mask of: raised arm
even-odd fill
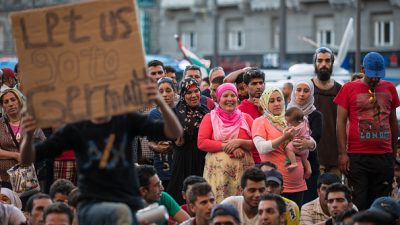
[[[20,148],[20,164],[23,166],[28,166],[33,162],[35,161],[35,149],[33,146],[33,139],[34,133],[37,127],[35,120],[29,115],[27,114],[23,116],[21,123],[22,129],[24,133],[23,136]]]
[[[232,72],[227,75],[224,79],[223,82],[226,83],[234,83],[237,78],[240,74],[245,72],[250,69],[252,68],[250,67],[247,67],[240,69]]]

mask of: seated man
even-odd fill
[[[194,175],[186,177],[183,183],[182,197],[186,202],[186,204],[181,205],[181,208],[185,211],[192,217],[196,216],[195,215],[195,213],[191,211],[189,206],[190,202],[188,198],[188,194],[190,191],[193,185],[199,183],[207,183],[207,181],[202,177]]]
[[[188,219],[180,225],[208,225],[210,222],[211,211],[215,204],[215,198],[210,185],[204,182],[202,183],[198,183],[193,185],[187,196],[189,200],[189,207],[191,211],[195,213],[195,217]]]
[[[175,200],[167,193],[163,191],[164,189],[154,167],[149,165],[142,165],[138,167],[138,173],[140,186],[139,187],[139,191],[141,195],[148,205],[149,204],[157,203],[160,205],[164,205],[166,208],[170,217],[172,217],[175,222],[181,223],[190,218],[190,216],[183,210],[179,206]]]
[[[324,173],[319,176],[317,183],[317,188],[318,198],[312,201],[307,203],[302,206],[301,210],[300,225],[311,225],[315,224],[320,223],[327,220],[330,216],[326,200],[325,201],[326,194],[326,190],[328,186],[334,183],[340,183],[340,178],[332,173]]]
[[[259,219],[258,224],[263,225],[282,225],[285,221],[286,209],[286,205],[282,197],[274,194],[269,193],[261,196],[260,201],[258,208],[258,215]]]
[[[73,189],[76,188],[72,182],[66,179],[57,179],[50,187],[49,194],[53,202],[59,202],[68,203],[68,196]]]
[[[327,202],[329,212],[331,216],[328,220],[327,220],[323,222],[317,224],[319,225],[332,225],[337,224],[335,220],[337,216],[341,214],[344,210],[353,208],[352,200],[351,191],[347,186],[340,183],[335,183],[331,185],[326,189],[326,196],[325,198]]]
[[[29,198],[26,205],[25,211],[27,215],[28,225],[40,225],[44,224],[43,217],[43,212],[45,208],[51,204],[52,204],[52,201],[49,195],[41,193],[37,193]]]
[[[221,204],[214,207],[211,214],[211,224],[214,225],[223,225],[221,224],[228,225],[240,225],[242,224],[239,216],[238,210],[233,206],[229,204]],[[247,223],[242,223],[245,224]]]
[[[57,224],[68,225],[72,225],[73,219],[73,213],[71,209],[65,204],[58,202],[50,205],[45,209],[43,217],[44,217],[44,225],[53,225]]]
[[[300,215],[299,208],[295,202],[289,199],[282,197],[281,194],[283,191],[283,179],[282,175],[278,170],[272,169],[272,170],[265,172],[266,176],[266,189],[265,193],[268,194],[273,194],[278,195],[284,200],[286,207],[285,213],[286,225],[299,225],[300,221]]]
[[[243,224],[258,224],[258,208],[260,196],[265,192],[266,188],[266,178],[264,173],[258,168],[254,167],[249,169],[244,172],[241,178],[240,187],[242,195],[240,196],[231,196],[223,200],[221,204],[230,204],[234,206],[237,210],[239,212],[240,218]]]

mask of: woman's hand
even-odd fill
[[[236,149],[240,147],[241,147],[241,145],[240,140],[234,139],[232,140],[228,140],[230,141],[226,142],[224,148],[223,146],[223,151],[229,154],[230,154]]]
[[[284,140],[289,140],[293,138],[295,134],[295,129],[292,127],[288,127],[284,129],[283,132],[283,136]]]
[[[309,139],[294,139],[292,142],[294,147],[300,150],[308,150],[313,149],[314,142]]]
[[[243,149],[239,148],[238,148],[234,150],[231,155],[231,158],[238,158],[236,159],[243,158],[245,155],[245,151]]]

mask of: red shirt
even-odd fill
[[[391,153],[392,151],[392,144],[390,124],[390,113],[400,105],[399,97],[393,84],[389,82],[381,80],[375,87],[375,96],[376,102],[371,104],[370,99],[375,97],[369,91],[370,87],[361,80],[354,81],[346,83],[339,92],[333,102],[348,110],[349,128],[348,136],[347,137],[348,153],[380,154]]]
[[[248,114],[254,119],[255,119],[261,116],[263,114],[257,109],[259,108],[247,99],[246,99],[241,102],[241,103],[238,107],[241,111]]]

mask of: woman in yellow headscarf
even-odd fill
[[[285,165],[286,155],[284,149],[285,145],[293,138],[295,132],[293,128],[287,128],[285,120],[285,104],[284,97],[280,89],[275,87],[271,87],[265,89],[260,99],[260,104],[264,111],[264,115],[258,118],[253,122],[252,129],[252,134],[254,143],[259,153],[262,162],[269,161],[275,164],[283,176],[283,196],[295,201],[299,206],[301,205],[304,192],[307,188],[304,177],[304,168],[300,157],[296,156],[298,167],[289,169]]]

